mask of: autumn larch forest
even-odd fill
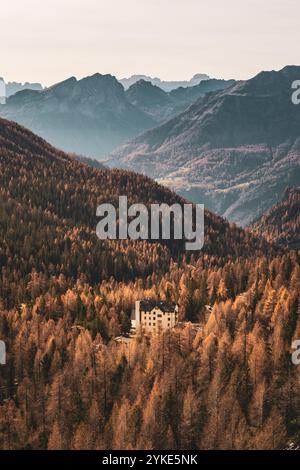
[[[181,245],[160,241],[101,241],[96,236],[96,206],[103,202],[117,203],[119,195],[128,194],[129,203],[184,203],[180,197],[146,177],[127,171],[92,167],[56,149],[20,125],[0,119],[0,338],[7,346],[6,366],[0,365],[0,449],[15,449],[282,449],[300,443],[300,369],[291,362],[292,342],[300,338],[299,189],[287,190],[284,200],[250,227],[243,230],[206,210],[205,216],[205,243],[201,252],[186,252]],[[138,298],[177,302],[181,326],[150,337],[140,331],[127,343],[118,343],[115,338],[129,335],[132,308]]]

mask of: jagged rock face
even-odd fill
[[[160,88],[144,80],[140,80],[134,84],[126,91],[126,95],[129,101],[136,105],[140,107],[150,107],[154,106],[167,104],[171,102],[169,95]]]
[[[129,101],[151,117],[159,124],[179,114],[187,108],[199,98],[210,92],[227,88],[235,82],[232,80],[206,80],[195,86],[187,87],[180,87],[169,92],[165,92],[160,88],[149,81],[144,80],[140,80],[132,85],[130,87],[126,92],[126,96]]]
[[[0,108],[0,116],[13,120],[25,126],[57,146],[65,150],[100,157],[104,155],[118,145],[154,125],[153,119],[127,101],[122,85],[111,75],[104,75],[96,74],[78,81],[73,77],[42,91],[25,90],[9,98],[6,105]]]
[[[179,87],[192,87],[199,84],[202,80],[209,80],[210,77],[206,74],[197,73],[190,80],[178,81],[170,81],[162,80],[157,77],[152,77],[144,75],[134,75],[128,78],[123,78],[118,81],[123,85],[126,90],[133,85],[141,80],[149,82],[153,85],[158,87],[167,92],[169,92]]]
[[[217,87],[224,88],[228,82],[215,80],[203,81],[199,85],[188,88],[180,88],[177,93],[168,93],[147,81],[141,80],[133,85],[125,92],[123,86],[111,75],[95,74],[80,80],[72,77],[51,87],[43,90],[41,86],[33,84],[25,84],[22,88],[15,84],[14,91],[19,91],[6,99],[6,106],[0,106],[0,116],[17,122],[27,127],[56,146],[66,151],[89,156],[100,159],[121,144],[156,126],[181,112],[200,96]],[[7,97],[13,93],[6,93]]]
[[[20,91],[27,90],[42,90],[43,88],[41,84],[39,83],[33,83],[25,82],[24,84],[17,82],[10,82],[6,83],[6,96],[8,97]]]
[[[126,92],[126,96],[128,101],[152,117],[158,124],[176,113],[176,102],[171,99],[167,93],[157,86],[153,85],[149,82],[144,80],[140,80],[133,84]]]
[[[242,225],[246,225],[256,218],[280,199],[286,187],[300,184],[300,107],[292,104],[292,82],[300,78],[300,67],[292,66],[277,72],[262,72],[251,80],[239,82],[224,90],[205,95],[181,114],[158,127],[145,133],[112,153],[109,165],[131,168],[155,178],[196,202],[203,202],[210,209]]]

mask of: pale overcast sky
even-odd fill
[[[196,73],[205,73],[218,78],[249,78],[261,70],[279,69],[288,64],[300,64],[300,0],[17,0],[0,4],[0,73],[6,80],[39,81],[48,85],[74,75],[79,78],[96,72],[113,74],[120,78],[137,73],[146,74],[166,79],[188,79]]]

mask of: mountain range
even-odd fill
[[[108,165],[137,171],[156,179],[190,200],[204,203],[208,209],[243,226],[248,225],[281,199],[286,188],[299,183],[299,107],[291,102],[291,83],[300,76],[300,67],[290,65],[278,72],[263,72],[248,81],[202,79],[198,85],[177,88],[167,92],[150,81],[139,79],[126,89],[113,76],[96,74],[79,80],[73,77],[46,89],[26,89],[18,92],[8,98],[6,105],[0,105],[0,116],[20,123],[63,150],[79,155],[91,156],[94,160],[85,160],[97,167],[95,158],[105,160],[109,155]]]
[[[190,80],[178,81],[170,81],[162,80],[156,77],[150,77],[146,75],[133,75],[128,78],[119,79],[119,82],[124,86],[125,90],[129,88],[132,85],[141,80],[144,80],[151,83],[156,86],[167,92],[169,92],[179,87],[189,87],[197,85],[203,80],[209,80],[210,77],[206,74],[197,73]]]
[[[187,108],[199,98],[205,96],[208,92],[222,90],[234,84],[234,80],[216,80],[218,79],[202,80],[198,85],[187,87],[180,87],[168,92],[164,91],[159,87],[146,80],[141,79],[129,87],[126,91],[126,96],[129,101],[143,111],[158,123],[161,123],[179,114]]]
[[[36,82],[37,83],[32,83],[28,82],[22,83],[13,81],[11,82],[6,82],[2,79],[4,82],[6,86],[6,96],[8,97],[20,91],[27,90],[42,90],[43,88],[41,84]]]
[[[74,77],[42,90],[27,90],[21,91],[8,98],[6,104],[0,106],[0,116],[18,122],[65,151],[83,154],[101,159],[119,145],[135,137],[146,130],[155,126],[184,110],[196,99],[212,89],[220,89],[226,87],[230,82],[219,80],[204,81],[195,87],[183,88],[167,93],[149,82],[141,80],[133,85],[125,92],[123,86],[112,75],[104,75],[97,74],[78,80]]]
[[[250,80],[236,82],[225,89],[207,94],[199,99],[182,113],[159,126],[144,133],[128,143],[115,150],[110,156],[109,165],[131,169],[147,175],[172,188],[185,197],[196,202],[204,203],[209,209],[243,226],[248,224],[281,199],[286,187],[298,185],[300,177],[300,107],[292,103],[292,82],[300,78],[300,66],[288,66],[279,71],[262,72]]]
[[[74,76],[42,91],[30,90],[22,91],[8,98],[6,105],[0,106],[0,116],[13,120],[27,127],[59,148],[69,151],[97,157],[103,156],[113,148],[155,124],[153,119],[127,101],[122,85],[111,75],[104,75],[96,74],[78,81]]]

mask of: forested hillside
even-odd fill
[[[281,448],[290,439],[299,440],[299,369],[292,364],[290,356],[292,340],[300,336],[299,303],[300,280],[299,253],[278,251],[266,242],[206,211],[204,248],[201,253],[186,254],[180,244],[121,241],[99,241],[95,234],[97,205],[103,202],[116,202],[119,195],[127,194],[130,202],[183,202],[180,198],[146,177],[121,170],[98,170],[79,162],[59,151],[16,124],[0,119],[0,337],[7,344],[7,364],[0,367],[0,449],[132,449]],[[150,339],[139,333],[128,346],[114,342],[114,338],[130,329],[130,316],[135,300],[144,298],[171,300],[178,303],[180,319],[203,324],[198,333],[188,324]]]
[[[281,246],[293,249],[300,249],[300,187],[287,188],[282,200],[272,208],[252,225],[253,233],[262,235],[268,240]]]

